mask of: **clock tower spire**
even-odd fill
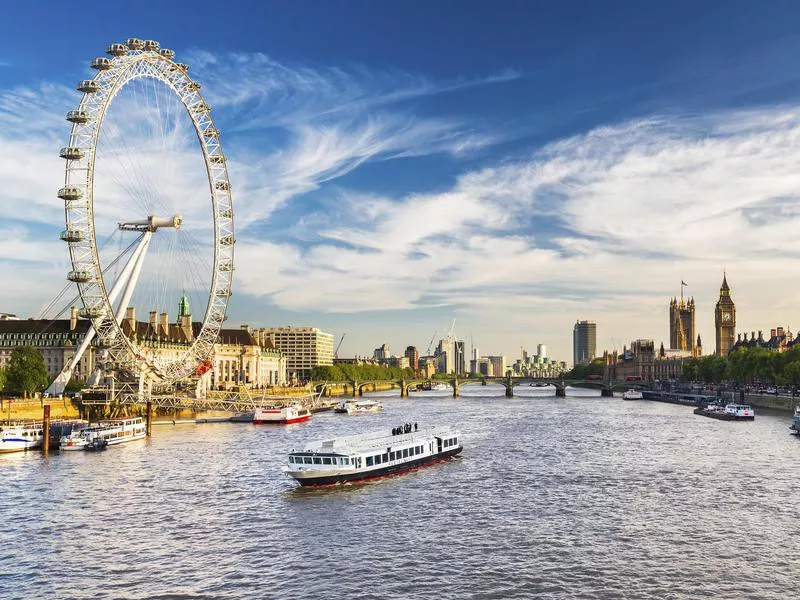
[[[731,297],[728,282],[724,271],[719,299],[716,304],[715,315],[716,343],[716,355],[726,357],[733,347],[735,343],[735,326],[736,322],[735,313],[735,306]]]

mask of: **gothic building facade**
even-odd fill
[[[673,298],[670,303],[669,308],[670,330],[670,349],[676,350],[687,351],[694,355],[696,334],[695,323],[695,303],[693,297],[687,301],[681,296],[680,300]]]
[[[716,347],[716,355],[726,357],[733,348],[736,342],[736,308],[730,294],[730,289],[726,279],[726,275],[724,273],[719,298],[716,304],[715,313]]]

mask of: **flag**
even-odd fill
[[[684,286],[688,286],[687,282],[686,284],[682,279],[681,281],[681,285]]]

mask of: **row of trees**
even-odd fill
[[[45,389],[49,383],[49,378],[43,358],[38,350],[32,346],[19,346],[12,351],[6,369],[0,369],[0,392],[20,395],[27,397]]]
[[[682,378],[687,381],[701,381],[707,383],[720,383],[727,380],[743,384],[757,382],[796,387],[800,386],[800,347],[796,346],[781,353],[762,348],[740,348],[729,354],[727,358],[714,356],[700,357],[689,361],[683,366]]]
[[[413,379],[415,376],[414,370],[409,368],[389,367],[368,364],[364,365],[344,364],[329,366],[318,366],[313,368],[311,374],[312,379],[318,381],[358,381],[381,380],[404,379]]]
[[[564,379],[584,379],[588,376],[593,375],[604,375],[605,364],[604,360],[602,357],[596,358],[587,364],[576,364],[571,371],[566,372],[563,376]]]

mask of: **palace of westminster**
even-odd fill
[[[670,333],[669,348],[665,348],[662,341],[660,348],[656,350],[653,340],[647,339],[635,340],[620,353],[615,350],[603,353],[606,380],[631,380],[647,382],[657,380],[678,379],[686,361],[703,355],[702,341],[695,328],[695,298],[684,299],[682,292],[680,298],[673,297],[669,303],[669,329]],[[771,329],[769,338],[765,339],[762,331],[740,334],[736,334],[736,308],[732,298],[726,275],[724,274],[715,308],[715,355],[724,357],[739,347],[761,347],[781,351],[800,343],[800,334],[795,338],[788,328],[779,327]]]

